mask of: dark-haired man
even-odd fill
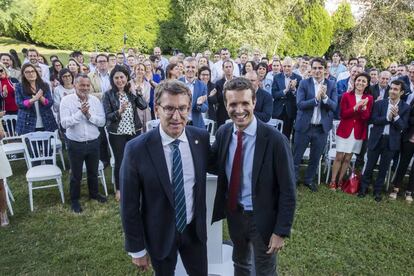
[[[333,123],[333,113],[337,107],[337,100],[338,98],[334,82],[324,79],[324,73],[327,62],[321,58],[314,58],[311,62],[312,78],[301,81],[296,95],[296,99],[298,110],[295,125],[295,134],[293,147],[296,182],[299,178],[299,167],[306,149],[310,144],[310,156],[304,179],[304,185],[308,187],[311,191],[317,191],[317,187],[313,182],[316,174],[319,162],[327,141],[327,137]]]
[[[48,80],[50,79],[50,75],[49,68],[48,66],[38,62],[38,58],[39,54],[37,50],[33,48],[32,49],[28,49],[27,54],[28,61],[33,65],[35,66],[39,66],[41,68],[42,74],[43,75],[41,75],[44,80]]]
[[[381,193],[385,178],[391,161],[396,151],[400,150],[401,140],[401,133],[408,125],[408,121],[410,109],[408,105],[401,98],[404,93],[404,83],[400,80],[395,80],[391,82],[388,99],[384,99],[376,102],[372,111],[371,120],[373,124],[367,144],[368,150],[367,154],[368,158],[362,178],[358,197],[365,197],[367,190],[372,178],[373,169],[380,157],[379,171],[375,181],[373,194],[375,201],[379,202],[382,200]]]
[[[209,136],[208,131],[187,125],[188,115],[192,106],[192,97],[190,89],[183,83],[178,81],[166,81],[159,84],[156,89],[155,104],[155,111],[160,121],[160,126],[130,141],[126,146],[120,173],[121,203],[121,215],[123,227],[125,234],[125,249],[131,255],[133,263],[143,270],[148,270],[151,261],[156,275],[174,275],[178,255],[179,253],[187,273],[191,275],[207,276],[206,219],[206,173],[209,142]]]
[[[212,222],[227,218],[230,237],[233,243],[233,257],[235,275],[251,275],[251,252],[253,248],[256,275],[276,275],[276,253],[284,247],[284,239],[289,236],[293,221],[296,199],[295,191],[293,161],[288,141],[285,136],[274,128],[256,119],[254,112],[256,97],[252,84],[248,79],[240,77],[228,81],[224,88],[224,98],[227,110],[232,122],[224,125],[217,131],[216,138],[211,150],[210,171],[218,176],[218,181],[213,213]]]
[[[18,70],[13,68],[13,62],[12,57],[10,54],[6,53],[0,53],[0,62],[4,64],[9,71],[9,75],[11,78],[15,78],[20,81],[21,81],[21,72]]]

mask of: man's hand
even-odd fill
[[[88,120],[90,117],[89,110],[89,106],[88,102],[83,102],[81,106],[81,110],[80,108],[81,111],[86,117]]]
[[[197,98],[197,105],[201,105],[202,104],[207,100],[207,96],[205,95],[203,96],[201,96]]]
[[[273,233],[270,239],[268,247],[270,249],[265,253],[268,254],[272,254],[282,249],[284,245],[284,238],[281,237]]]
[[[291,90],[295,90],[296,88],[297,80],[295,79],[291,80],[290,79],[289,86],[290,91]]]
[[[217,91],[215,87],[214,89],[210,91],[210,95],[208,96],[212,96],[216,95]]]
[[[148,254],[146,254],[146,255],[140,258],[132,258],[132,263],[136,265],[139,269],[143,271],[147,271],[151,266],[150,261]]]

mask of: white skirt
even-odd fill
[[[4,151],[2,145],[0,145],[0,179],[4,179],[11,176],[12,175],[12,171],[10,165],[10,164]]]
[[[352,131],[349,137],[347,138],[343,138],[337,135],[336,136],[336,150],[337,152],[348,153],[352,153],[359,154],[362,146],[363,140],[355,139],[354,133],[354,129],[352,129]]]

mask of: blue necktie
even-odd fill
[[[176,225],[178,232],[182,233],[185,228],[187,223],[186,218],[186,204],[185,199],[184,184],[182,164],[181,156],[179,148],[180,140],[174,140],[170,145],[172,152],[173,161],[172,166],[172,183],[174,190],[174,195],[176,218]]]

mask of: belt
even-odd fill
[[[90,144],[98,141],[99,138],[95,139],[86,141],[83,141],[81,142],[68,139],[69,141],[74,143],[81,144]]]
[[[321,124],[310,124],[311,127],[320,127],[323,125]]]

